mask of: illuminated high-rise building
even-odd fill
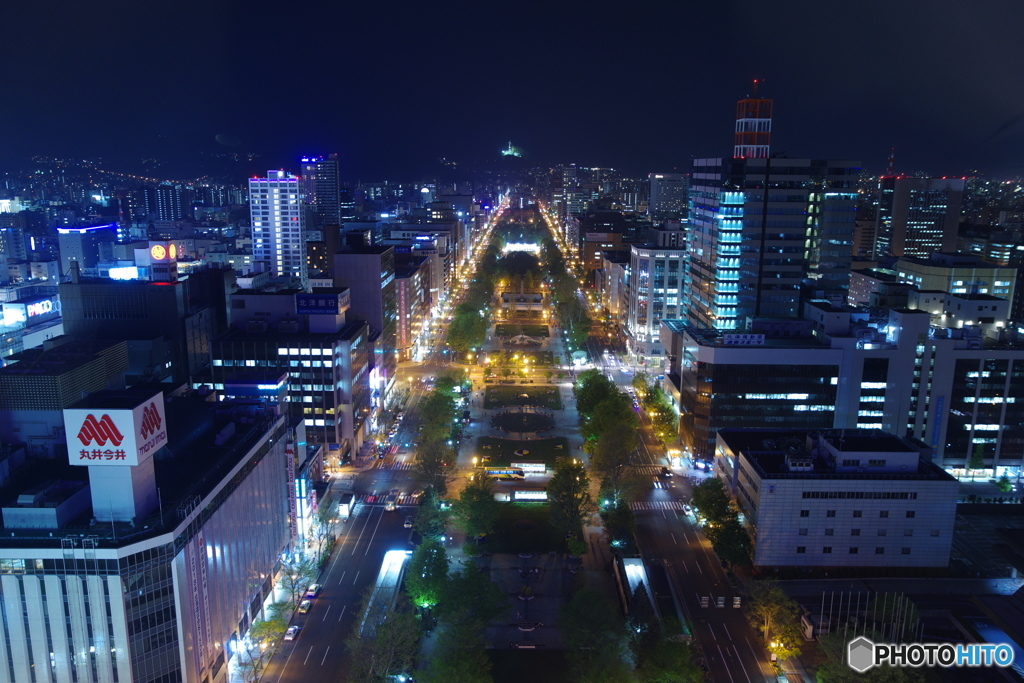
[[[856,210],[856,183],[860,173],[859,162],[815,159],[774,158],[770,155],[772,100],[757,98],[755,81],[755,97],[738,101],[733,158],[694,159],[691,175],[688,246],[690,258],[686,302],[689,322],[703,327],[743,330],[752,317],[794,318],[799,316],[803,289],[808,288],[817,295],[845,301],[849,281]]]
[[[678,173],[649,173],[650,190],[648,212],[654,218],[676,218],[685,217],[687,206],[687,200],[689,185],[686,174]]]
[[[340,225],[344,222],[352,220],[355,216],[355,208],[352,190],[341,186],[338,155],[332,153],[327,157],[302,157],[301,162],[301,173],[306,205],[312,207],[312,229],[320,229],[327,225]]]
[[[875,256],[907,256],[927,259],[932,252],[955,252],[957,236],[964,194],[965,180],[961,178],[921,178],[888,176],[880,179],[879,205],[875,229]]]
[[[800,315],[801,291],[806,284],[825,296],[845,300],[849,284],[857,196],[856,183],[860,173],[859,162],[809,159],[775,159],[763,158],[697,159],[693,161],[688,242],[690,270],[687,282],[688,317],[693,324],[720,329],[744,329],[749,317],[793,318]]]
[[[302,202],[302,191],[299,178],[284,171],[272,170],[267,172],[267,178],[253,178],[249,180],[249,196],[252,226],[253,262],[262,262],[269,265],[269,269],[274,276],[291,276],[300,279],[302,288],[306,288],[308,280],[305,240],[305,226]]]

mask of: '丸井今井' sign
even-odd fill
[[[149,457],[167,443],[166,421],[163,394],[158,392],[133,407],[113,406],[107,407],[99,406],[79,407],[82,403],[63,411],[70,464],[93,466],[137,466],[140,460]]]

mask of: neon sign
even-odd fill
[[[45,300],[29,304],[26,307],[28,317],[33,317],[53,312],[54,306],[52,300]]]

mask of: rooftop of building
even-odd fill
[[[648,242],[643,243],[639,243],[631,245],[631,251],[641,249],[641,250],[665,252],[674,252],[680,255],[687,254],[688,248],[683,245],[674,246],[660,245]]]
[[[68,407],[72,409],[95,410],[101,409],[116,410],[132,409],[138,406],[146,400],[154,396],[154,391],[131,389],[115,391],[106,391],[93,393]]]
[[[96,340],[88,340],[73,338],[66,335],[62,335],[48,340],[42,345],[9,356],[4,367],[0,369],[0,375],[61,375],[94,360],[97,356],[114,346],[125,343]]]
[[[837,305],[828,300],[820,299],[814,299],[806,303],[807,306],[810,306],[826,312],[842,313],[854,313],[862,310],[857,307],[846,304]]]
[[[910,479],[938,481],[956,481],[953,477],[925,457],[918,457],[916,471],[883,472],[853,471],[836,471],[835,464],[830,462],[823,450],[811,446],[819,438],[826,439],[840,453],[894,454],[903,457],[928,450],[904,438],[874,429],[855,429],[814,431],[803,429],[727,429],[719,430],[718,435],[734,454],[742,454],[756,468],[763,479],[790,479],[896,480]],[[794,460],[812,463],[809,469],[793,471],[789,463]]]
[[[852,270],[851,273],[856,274],[883,282],[895,284],[903,284],[896,274],[870,268]]]
[[[277,325],[268,322],[267,331],[257,331],[251,332],[244,329],[234,329],[217,338],[216,342],[231,341],[248,341],[263,340],[270,341],[275,340],[280,341],[295,340],[301,338],[316,340],[320,342],[335,340],[351,340],[360,333],[367,325],[366,321],[357,320],[344,323],[336,332],[308,332],[308,324],[299,321],[287,322]],[[297,323],[297,332],[295,329]]]
[[[241,289],[232,293],[232,296],[238,295],[251,296],[273,296],[292,295],[306,293],[302,288],[291,287],[282,289],[263,288],[259,289]]]
[[[335,255],[346,255],[355,254],[366,255],[373,254],[380,255],[394,249],[392,245],[346,245]]]
[[[174,529],[191,509],[213,490],[239,462],[272,428],[278,416],[262,406],[227,402],[208,402],[195,391],[188,396],[166,399],[165,410],[169,443],[155,455],[155,479],[160,493],[161,509],[134,523],[95,523],[91,507],[60,529],[5,528],[0,537],[0,548],[32,546],[58,548],[63,537],[86,537],[95,539],[99,547],[117,547],[131,544]],[[7,485],[0,488],[0,508],[16,507],[20,496],[54,480],[69,491],[78,483],[88,482],[88,469],[60,460],[32,460],[12,475]],[[235,432],[224,439],[224,429],[234,422]]]
[[[947,268],[951,267],[1012,268],[1008,266],[1000,266],[984,259],[978,255],[970,253],[961,253],[933,252],[926,258],[903,256],[899,257],[898,263],[907,263],[933,267]]]
[[[619,264],[628,264],[630,261],[631,250],[604,250],[602,253],[602,257],[612,263]]]
[[[736,335],[760,335],[760,332],[750,332],[743,330],[723,330],[692,325],[685,320],[668,320],[662,319],[661,323],[676,334],[687,334],[695,341],[703,346],[727,347],[732,348],[766,348],[783,349],[806,348],[828,348],[828,344],[807,334],[806,336],[778,336],[765,335],[762,342],[754,344],[735,341]],[[790,320],[803,326],[809,326],[806,320],[798,319]]]
[[[952,297],[968,301],[1006,301],[1005,297],[1000,297],[988,294],[972,293],[967,294],[948,294]]]

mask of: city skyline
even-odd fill
[[[407,4],[383,22],[367,7],[301,9],[281,15],[266,4],[204,4],[165,16],[143,7],[125,11],[110,2],[46,18],[30,5],[12,8],[10,47],[30,92],[0,118],[8,167],[37,155],[109,158],[129,172],[145,171],[144,158],[164,161],[165,177],[192,177],[191,169],[224,156],[258,154],[266,169],[294,163],[303,155],[337,153],[346,179],[428,174],[454,162],[458,170],[499,163],[510,138],[530,162],[612,166],[628,173],[687,171],[690,159],[729,154],[733,102],[751,91],[754,77],[765,81],[760,93],[776,101],[773,149],[789,156],[858,159],[868,172],[883,172],[890,149],[896,148],[896,170],[958,176],[975,169],[989,176],[1020,174],[1024,137],[1024,97],[1012,87],[1021,59],[1007,48],[1024,9],[1009,5],[972,7],[966,15],[953,3],[905,3],[850,13],[811,11],[802,3],[774,7],[741,2],[719,7],[680,6],[627,15],[554,7],[540,15],[520,6],[454,7],[443,13]],[[276,96],[266,84],[285,84]]]

